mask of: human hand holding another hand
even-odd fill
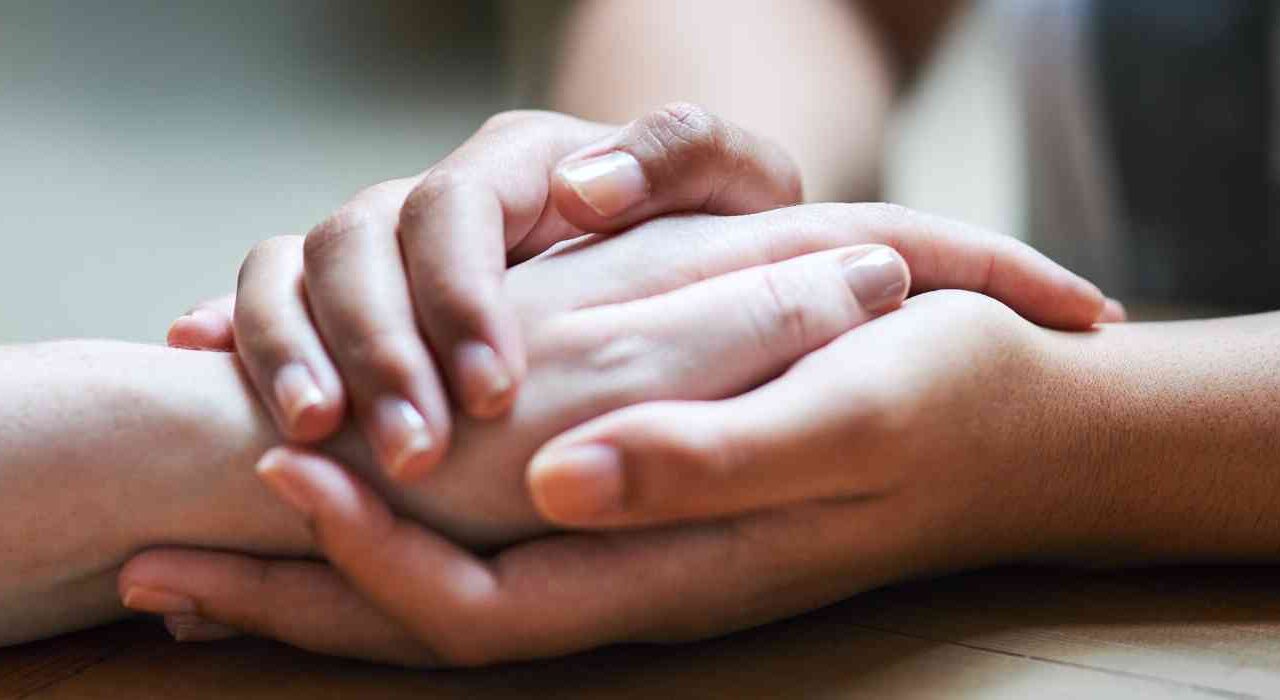
[[[491,544],[547,530],[525,492],[524,467],[535,449],[551,435],[616,407],[658,398],[711,399],[745,392],[868,317],[842,278],[839,262],[855,251],[805,252],[870,241],[891,241],[912,267],[915,290],[959,286],[985,291],[1041,318],[1087,326],[1103,306],[1097,290],[1013,240],[882,205],[814,205],[744,217],[677,217],[650,222],[625,235],[536,259],[512,271],[507,284],[518,285],[526,272],[532,294],[511,294],[532,304],[526,319],[531,361],[528,385],[504,421],[477,424],[473,440],[459,432],[451,458],[415,490],[393,489],[366,473],[406,511],[467,542]],[[560,653],[613,641],[700,636],[796,612],[895,576],[892,566],[836,577],[852,546],[836,524],[849,516],[832,503],[808,504],[720,523],[613,535],[557,535],[503,550],[492,559],[481,559],[407,520],[397,520],[366,486],[322,457],[283,452],[266,463],[265,476],[309,516],[325,555],[346,575],[314,562],[269,562],[228,554],[164,551],[143,554],[121,574],[122,593],[134,585],[176,589],[197,602],[202,617],[323,651],[405,662],[471,663]],[[323,620],[289,614],[307,606],[334,612]],[[573,377],[599,383],[574,397]],[[786,262],[713,276],[778,260]],[[811,528],[831,536],[800,536]]]
[[[523,111],[498,114],[448,157],[417,176],[384,182],[363,190],[310,232],[305,241],[289,237],[267,241],[252,253],[241,270],[239,295],[208,302],[173,324],[169,343],[184,347],[236,347],[253,382],[287,439],[310,444],[335,434],[349,405],[385,470],[404,482],[421,477],[444,458],[453,431],[449,397],[472,418],[494,418],[509,409],[525,374],[527,340],[521,336],[520,301],[502,286],[508,264],[530,259],[559,242],[590,232],[612,233],[662,213],[679,211],[743,215],[799,202],[800,178],[787,156],[771,144],[690,104],[671,104],[622,127],[589,122],[561,114]]]

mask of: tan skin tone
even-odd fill
[[[866,14],[837,3],[814,3],[785,9],[787,22],[772,21],[783,6],[765,4],[748,12],[741,6],[719,8],[742,17],[734,24],[736,32],[759,30],[763,42],[752,42],[752,52],[715,51],[682,54],[660,40],[671,25],[662,26],[662,20],[683,21],[677,12],[644,12],[647,17],[659,18],[659,22],[639,26],[627,18],[640,5],[620,3],[582,3],[569,41],[557,84],[557,103],[564,106],[580,98],[583,112],[607,120],[621,121],[664,99],[690,95],[728,110],[762,133],[769,134],[795,156],[805,171],[810,193],[822,198],[873,191],[881,130],[897,77],[910,74],[929,43],[950,10],[950,3],[939,3],[937,12],[904,15],[872,6]],[[231,335],[215,315],[210,325],[185,335],[181,326],[175,329],[176,340],[192,344],[225,342]],[[590,37],[616,37],[622,32],[638,40],[632,51],[593,52]],[[421,320],[429,340],[434,317],[446,319],[468,304],[465,293],[460,304],[433,309],[438,316]],[[543,151],[541,163],[529,160],[528,172],[546,172],[563,151]],[[573,210],[584,211],[570,198],[556,196],[555,203],[571,224],[583,222],[574,219]],[[722,71],[716,66],[723,59],[729,67],[743,68],[741,61],[759,60],[762,70],[767,64],[773,71],[750,70]],[[653,168],[646,163],[647,173],[662,172],[664,157],[668,167],[681,160],[659,150]],[[660,188],[645,215],[652,215],[673,203]],[[713,29],[702,38],[714,48],[717,42],[731,42],[732,37],[715,35],[719,22],[700,23]],[[1081,322],[1069,307],[1064,318],[1041,317],[1040,321],[1068,325]],[[754,103],[734,104],[719,101],[737,96],[755,96],[768,92],[767,98]],[[316,437],[336,423],[332,410],[316,431],[293,437]],[[586,222],[592,230],[610,230],[626,221]],[[603,74],[627,75],[627,80],[585,80],[581,77]],[[759,197],[745,206],[765,207],[786,201]],[[794,24],[803,29],[783,37],[770,32]],[[759,90],[762,75],[777,77],[770,90]],[[468,405],[466,387],[459,381],[453,387]],[[398,232],[403,247],[407,229],[402,214]],[[696,11],[715,11],[714,3],[696,4]],[[750,90],[734,86],[733,80],[751,80]],[[663,76],[664,83],[645,83],[646,75]],[[711,158],[710,181],[717,179],[716,158]],[[468,255],[455,250],[441,259],[447,260]],[[251,367],[257,354],[251,346],[247,355]],[[709,140],[722,146],[738,140],[714,139]],[[775,111],[778,104],[792,107],[785,113]],[[646,92],[645,85],[657,85],[657,92]],[[884,54],[884,44],[888,44],[896,54]],[[575,66],[590,66],[590,72],[576,71]],[[363,303],[357,307],[378,309],[378,305]],[[444,285],[445,290],[457,288],[456,281]],[[760,45],[772,48],[776,53],[759,50]],[[430,468],[430,459],[415,472]],[[616,150],[635,152],[624,144]],[[599,91],[626,85],[611,93]],[[338,406],[335,394],[330,393],[329,400]],[[317,645],[297,637],[298,643]],[[724,153],[724,148],[715,148],[712,153]],[[241,623],[254,628],[250,619]],[[504,238],[511,242],[510,228]],[[662,134],[662,127],[649,132]],[[483,295],[470,294],[471,301]],[[438,358],[441,349],[433,344]],[[868,16],[878,24],[868,24]],[[686,160],[681,170],[689,170]],[[626,27],[625,33],[613,27]],[[485,315],[470,313],[471,318]]]
[[[985,296],[938,291],[911,300],[904,309],[841,336],[762,387],[721,401],[655,402],[599,418],[552,441],[549,451],[572,444],[603,443],[617,452],[623,480],[621,507],[585,514],[563,509],[565,490],[571,507],[583,505],[581,482],[546,467],[529,472],[529,486],[548,520],[623,533],[550,536],[481,559],[390,512],[364,485],[325,457],[295,450],[278,451],[263,466],[268,483],[305,517],[332,566],[217,554],[164,551],[138,558],[122,575],[122,586],[183,584],[199,615],[185,630],[209,635],[211,621],[276,637],[311,649],[410,663],[474,664],[560,653],[614,641],[682,639],[716,633],[793,613],[891,580],[1001,561],[1063,561],[1096,564],[1162,561],[1270,561],[1278,543],[1275,519],[1277,322],[1273,314],[1207,322],[1112,327],[1082,335],[1040,329]],[[316,605],[335,612],[321,624],[290,612]],[[707,490],[708,482],[720,487],[718,497],[681,502],[680,495]],[[796,145],[801,168],[822,168]],[[850,435],[866,459],[849,460]],[[678,527],[629,530],[676,519]],[[806,479],[792,479],[796,464],[804,465]]]
[[[398,210],[388,208],[379,187],[360,193],[312,231],[305,249],[310,316],[288,318],[249,308],[236,315],[246,368],[283,434],[300,443],[315,443],[333,434],[350,413],[374,446],[378,461],[395,479],[413,481],[431,470],[448,450],[454,417],[449,398],[471,417],[494,418],[510,408],[525,374],[525,350],[512,307],[499,291],[504,268],[584,231],[612,232],[664,212],[750,213],[801,201],[800,171],[811,201],[873,199],[882,135],[894,94],[921,62],[956,2],[914,3],[909,13],[895,3],[673,2],[645,2],[583,2],[567,24],[552,100],[559,110],[595,120],[570,124],[514,112],[497,116],[455,154],[406,181],[412,186]],[[227,341],[227,298],[174,325],[173,345],[198,346]],[[575,189],[572,178],[549,178],[552,169],[594,162],[607,153],[632,156],[632,176],[613,170],[614,183]],[[680,40],[682,26],[699,26],[697,42]],[[363,273],[399,268],[402,253],[408,262],[399,275]],[[619,197],[619,178],[635,192]],[[712,109],[708,111],[680,102],[691,98]],[[594,191],[603,198],[594,204],[582,195]],[[647,115],[625,129],[613,126]],[[702,152],[710,133],[712,157]],[[733,115],[734,126],[713,115]]]
[[[408,489],[394,486],[376,466],[355,429],[325,447],[411,514],[461,542],[491,546],[552,529],[537,513],[522,486],[523,468],[537,447],[557,432],[615,408],[650,399],[728,397],[772,376],[806,352],[886,309],[883,299],[868,310],[843,280],[843,261],[867,250],[859,245],[891,239],[917,269],[918,286],[971,286],[1053,305],[1076,294],[1075,278],[1018,243],[942,221],[868,205],[818,205],[752,216],[659,219],[613,239],[579,246],[517,266],[505,278],[531,346],[529,385],[503,423],[463,419],[457,427],[461,447],[425,482]],[[7,644],[114,619],[125,613],[113,588],[121,563],[142,548],[181,544],[281,556],[313,553],[311,535],[283,504],[276,503],[254,477],[252,466],[280,438],[233,355],[93,341],[0,349],[0,507],[7,525],[0,529],[0,629]],[[173,600],[171,585],[154,583],[128,599],[135,607]],[[287,267],[301,259],[297,250],[275,260]],[[891,269],[901,264],[890,250],[878,247]],[[803,308],[805,333],[797,335],[795,310]],[[932,261],[940,257],[963,263],[939,269]],[[899,285],[889,303],[895,305],[907,288]],[[369,612],[368,605],[351,603],[345,610]],[[990,269],[1002,271],[994,282],[985,276]],[[740,361],[723,363],[730,350]]]
[[[551,443],[595,439],[621,448],[627,481],[622,509],[573,515],[543,507],[546,516],[597,531],[542,538],[481,558],[392,513],[360,481],[329,459],[287,447],[273,454],[268,485],[303,495],[290,498],[331,564],[262,560],[238,555],[166,550],[136,558],[122,573],[122,586],[171,584],[196,600],[200,619],[184,632],[196,640],[248,630],[318,651],[417,665],[475,665],[560,654],[610,643],[700,638],[786,616],[892,581],[996,563],[1061,563],[1100,566],[1177,562],[1272,562],[1280,542],[1278,440],[1280,319],[1274,314],[1201,322],[1105,326],[1092,333],[1067,334],[1036,327],[986,296],[943,290],[911,298],[903,308],[848,332],[759,389],[722,401],[653,402],[632,407],[578,427]],[[336,612],[323,616],[296,614],[309,608]]]

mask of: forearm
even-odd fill
[[[579,4],[567,25],[552,92],[553,108],[605,122],[625,122],[673,100],[693,101],[781,144],[794,157],[803,173],[807,198],[813,202],[876,198],[884,134],[894,90],[892,64],[875,30],[853,3],[828,0],[807,3],[724,0],[712,2],[590,0]]]
[[[310,540],[301,524],[264,491],[253,475],[253,461],[277,439],[230,356],[117,343],[86,341],[0,349],[0,510],[5,516],[0,532],[0,645],[106,620],[122,614],[114,588],[114,572],[129,555],[146,546],[171,543],[285,554],[308,552]]]
[[[1045,397],[1070,397],[1056,414],[1048,441],[1063,446],[1063,478],[1075,480],[1076,505],[1062,504],[1074,519],[1066,549],[1070,558],[1097,563],[1139,563],[1169,561],[1276,561],[1280,556],[1280,313],[1205,321],[1108,326],[1087,335],[1056,335],[1054,357],[1066,371],[1057,374],[1057,386],[1045,386]]]

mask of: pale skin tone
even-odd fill
[[[718,633],[796,612],[901,578],[993,563],[1050,560],[1095,565],[1165,561],[1271,561],[1278,543],[1275,509],[1277,319],[1268,315],[1203,323],[1113,326],[1091,333],[1065,334],[1036,327],[985,296],[936,291],[913,299],[903,309],[840,336],[764,386],[722,400],[645,403],[587,423],[552,441],[526,475],[530,492],[547,520],[581,528],[627,531],[546,537],[481,559],[409,521],[394,519],[380,500],[338,465],[311,452],[280,450],[261,465],[268,482],[300,511],[333,566],[198,552],[159,551],[136,559],[121,576],[121,591],[149,585],[182,592],[200,615],[180,620],[189,639],[247,630],[322,651],[415,664],[474,664],[555,654],[616,641],[684,639]],[[744,105],[729,113],[790,149],[820,197],[865,179],[875,154],[854,148],[830,177],[819,158],[840,148],[807,148]],[[665,66],[651,56],[602,86],[644,82],[643,65],[655,65],[654,80],[675,79],[715,60],[699,52],[697,61]],[[885,99],[823,102],[873,106],[835,117],[851,134],[868,124],[874,145]],[[606,120],[626,119],[656,102],[628,105],[605,94],[585,110]],[[594,3],[605,9],[589,28],[600,37],[643,32],[636,24],[607,25],[619,4]],[[844,71],[790,72],[786,75],[831,75],[823,99],[852,82]],[[801,135],[817,128],[792,111],[787,125]],[[719,69],[708,75],[725,83],[752,72]],[[734,20],[770,26],[767,13],[746,13]],[[564,458],[565,448],[584,445],[590,458]],[[820,21],[814,31],[842,32],[840,21]],[[332,610],[330,618],[295,614],[306,608]],[[661,46],[659,27],[639,45]],[[676,519],[675,528],[633,529]],[[599,488],[600,477],[612,474],[616,487]],[[612,507],[598,508],[602,496],[619,496]],[[671,97],[702,99],[696,88]],[[753,42],[760,54],[774,42]]]
[[[464,419],[457,424],[458,448],[423,484],[395,489],[353,430],[327,447],[400,503],[402,509],[459,541],[490,546],[552,529],[537,513],[521,483],[524,466],[540,444],[566,428],[624,405],[659,398],[709,399],[735,395],[776,374],[805,353],[898,303],[907,290],[904,264],[889,248],[862,245],[891,238],[917,270],[916,286],[973,286],[1024,304],[1075,300],[1080,281],[1020,244],[944,221],[877,206],[819,205],[744,217],[685,217],[657,220],[613,239],[578,245],[517,267],[505,279],[530,344],[529,387],[502,423]],[[252,466],[279,436],[232,355],[88,341],[2,349],[4,402],[0,407],[0,497],[6,517],[0,583],[3,642],[15,642],[112,619],[124,613],[112,585],[121,562],[142,548],[173,543],[294,557],[314,551],[309,531],[255,481]],[[858,261],[902,278],[881,280],[879,298],[846,282],[845,270]],[[172,585],[144,585],[129,602],[136,607],[174,602]],[[274,262],[287,268],[301,261],[300,240],[283,239]],[[91,488],[50,488],[51,476]],[[795,313],[804,313],[804,333],[797,334]],[[939,256],[960,263],[943,268],[933,263]],[[363,603],[348,610],[371,613]]]
[[[913,298],[901,309],[850,331],[756,390],[722,401],[648,402],[590,422],[552,441],[552,447],[591,442],[618,449],[625,480],[616,509],[592,509],[575,479],[530,475],[532,493],[547,518],[598,533],[549,536],[482,559],[407,520],[396,519],[369,489],[332,460],[291,448],[272,453],[270,486],[288,483],[298,508],[333,567],[222,554],[165,550],[142,555],[122,573],[122,585],[171,585],[196,600],[200,617],[187,638],[209,638],[242,629],[324,652],[419,665],[471,665],[559,654],[613,642],[682,640],[716,634],[792,614],[894,581],[996,563],[1045,563],[1102,566],[1179,562],[1273,562],[1280,543],[1279,395],[1280,317],[1270,314],[1212,321],[1104,326],[1090,333],[1063,333],[1034,326],[986,296],[941,290]],[[298,616],[305,609],[336,610],[333,616]]]
[[[514,403],[528,363],[514,310],[500,292],[504,268],[584,231],[613,232],[667,211],[746,214],[801,201],[801,171],[811,201],[875,199],[881,142],[893,96],[916,68],[958,1],[817,3],[621,2],[614,0],[578,4],[566,28],[552,99],[557,108],[593,121],[512,113],[499,115],[454,154],[420,174],[361,192],[308,235],[305,283],[313,319],[256,313],[250,308],[236,315],[241,337],[254,343],[240,348],[250,377],[286,438],[312,444],[334,434],[349,412],[374,447],[377,460],[392,477],[409,483],[430,471],[448,451],[454,418],[449,397],[464,414],[482,419],[500,416]],[[174,326],[174,344],[202,346],[228,340],[228,328],[218,320],[231,302],[222,299]],[[698,26],[696,42],[680,30]],[[277,333],[257,332],[266,320]],[[680,102],[693,98],[712,111]],[[732,115],[734,124],[713,116]]]

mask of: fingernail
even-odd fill
[[[170,614],[193,613],[197,610],[195,601],[190,597],[170,591],[158,588],[135,585],[127,589],[123,599],[123,605],[128,609],[140,612],[165,615]]]
[[[324,400],[324,396],[307,367],[299,363],[288,363],[278,371],[274,383],[275,397],[290,430],[296,429],[301,418],[306,412],[321,405]]]
[[[493,417],[506,408],[513,382],[509,372],[489,345],[479,342],[469,341],[459,344],[455,352],[457,367],[463,386],[464,401],[472,413],[478,417]]]
[[[844,271],[845,280],[860,304],[866,311],[873,312],[887,311],[900,303],[906,296],[909,279],[905,266],[898,255],[887,247],[877,246],[870,251],[846,260]]]
[[[391,477],[398,480],[419,475],[425,471],[434,441],[424,418],[412,404],[400,398],[382,398],[375,403],[373,411],[374,430],[382,461]]]
[[[194,614],[178,614],[164,616],[164,625],[173,638],[179,642],[196,642],[215,641],[239,636],[239,631],[234,628],[216,623],[210,622]]]
[[[288,459],[287,452],[279,448],[275,448],[264,454],[255,467],[257,473],[276,495],[296,510],[304,515],[311,515],[313,508],[311,501],[305,489],[294,482],[285,467]]]
[[[208,343],[217,335],[224,332],[224,328],[227,324],[227,319],[220,314],[204,309],[194,309],[186,314],[174,320],[168,331],[168,338],[171,344],[181,339],[183,333],[189,339],[193,333],[198,337],[188,342],[197,344]]]
[[[565,522],[582,522],[622,509],[625,484],[621,457],[616,449],[605,445],[591,444],[550,450],[536,455],[530,463],[529,478],[534,498],[543,513],[554,520]]]
[[[1107,322],[1122,322],[1127,321],[1127,310],[1123,303],[1113,298],[1107,297],[1104,306],[1102,314],[1102,318],[1107,319]]]
[[[603,155],[561,165],[558,170],[560,177],[600,216],[608,218],[616,216],[645,199],[648,194],[648,183],[640,163],[633,155],[620,151],[614,151]]]

